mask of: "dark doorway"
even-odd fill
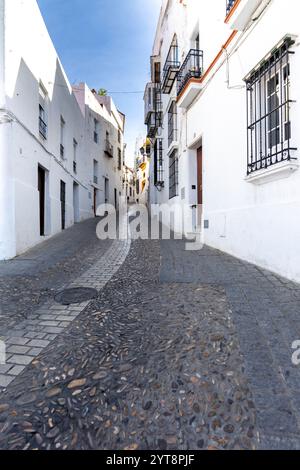
[[[38,180],[39,202],[39,216],[40,232],[40,236],[45,236],[45,170],[39,166],[38,169]]]
[[[114,195],[115,207],[116,211],[118,207],[117,190],[116,187],[114,190]]]
[[[93,198],[93,202],[94,212],[95,218],[97,215],[97,190],[98,189],[94,188]]]
[[[197,149],[197,178],[198,198],[198,205],[202,205],[203,203],[203,158],[202,147],[201,147]]]
[[[60,192],[61,210],[61,226],[62,230],[65,230],[66,226],[66,184],[62,181],[61,180],[60,187]]]
[[[104,188],[105,198],[105,203],[107,204],[109,201],[109,179],[107,178],[105,178],[105,184]]]
[[[79,198],[79,186],[75,181],[73,184],[73,200],[74,218],[74,223],[78,223],[80,220]]]

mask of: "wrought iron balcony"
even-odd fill
[[[110,142],[109,139],[106,139],[105,143],[105,147],[104,151],[106,155],[112,158],[114,157],[114,150],[113,146]]]
[[[47,139],[47,125],[44,120],[40,117],[39,118],[39,132],[44,139]]]
[[[150,118],[151,113],[161,112],[162,110],[162,106],[161,87],[160,83],[148,83],[146,87],[144,98],[145,106],[145,124],[147,125]]]
[[[157,132],[159,128],[162,124],[162,112],[160,111],[155,112],[151,113],[147,123],[147,138],[151,138],[150,139],[155,137]]]
[[[226,15],[227,17],[234,6],[237,0],[227,0],[226,5]]]
[[[163,69],[162,92],[163,93],[168,95],[171,91],[178,72],[180,68],[180,62],[178,59],[178,48],[176,45],[172,45],[170,48],[165,64]]]
[[[150,82],[146,86],[144,97],[144,121],[146,125],[147,123],[149,118],[149,114],[153,112],[154,112],[154,96],[155,84]]]
[[[162,106],[161,87],[159,83],[150,83],[148,89],[151,90],[151,100],[150,97],[150,93],[145,95],[145,107],[145,123],[148,128],[147,138],[154,138],[156,134],[158,129],[162,124]]]
[[[180,95],[186,85],[189,81],[189,80],[193,78],[197,79],[201,78],[203,70],[203,51],[196,49],[191,49],[181,67],[177,77],[177,94]]]

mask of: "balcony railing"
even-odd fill
[[[203,51],[196,49],[191,49],[188,54],[178,74],[177,79],[177,94],[179,95],[182,91],[190,79],[194,78],[198,79],[201,78],[203,70]]]
[[[65,156],[65,150],[63,145],[61,143],[60,145],[60,156],[63,160]]]
[[[160,111],[156,112],[151,113],[147,123],[147,137],[151,139],[152,137],[153,139],[156,135],[157,131],[162,124],[162,112]]]
[[[168,95],[171,91],[178,72],[180,68],[180,62],[178,59],[178,47],[173,44],[170,48],[165,64],[163,69],[162,92],[163,93]]]
[[[112,158],[113,158],[114,154],[114,150],[113,146],[108,139],[106,139],[105,144],[105,149],[104,151],[106,155]]]
[[[41,117],[39,117],[39,132],[44,139],[48,138],[47,137],[47,125]]]
[[[226,5],[226,15],[227,17],[234,6],[237,0],[227,0]]]

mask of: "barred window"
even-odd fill
[[[177,141],[177,106],[175,101],[174,100],[170,106],[168,113],[168,144],[169,146],[173,143],[171,142]]]
[[[178,152],[176,148],[171,154],[169,158],[169,199],[171,199],[177,196],[178,196]]]
[[[247,92],[248,146],[248,167],[247,172],[250,174],[261,169],[265,169],[275,164],[292,159],[292,151],[296,149],[291,146],[291,132],[290,107],[292,102],[290,98],[290,65],[289,58],[293,52],[289,49],[293,43],[291,39],[286,39],[284,43],[273,52],[257,69],[252,72],[246,80]]]
[[[163,176],[163,141],[161,138],[156,140],[154,147],[154,185],[157,186],[162,186],[164,181]]]
[[[122,152],[120,148],[118,148],[118,170],[121,170],[122,168]]]

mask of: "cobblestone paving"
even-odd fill
[[[161,282],[198,282],[204,285],[216,285],[224,287],[232,314],[245,364],[245,371],[250,381],[250,387],[257,413],[257,426],[260,436],[259,447],[263,449],[300,449],[300,367],[292,365],[292,343],[300,338],[300,285],[289,281],[264,270],[207,247],[200,251],[191,253],[185,252],[182,242],[167,243],[163,241],[161,245],[162,259]]]
[[[63,306],[53,301],[45,304],[24,320],[15,325],[14,328],[6,331],[5,336],[1,333],[0,338],[6,345],[6,363],[0,366],[0,387],[7,387],[42,351],[52,341],[57,337],[57,335],[63,332],[88,304],[89,302],[76,303],[70,306]],[[109,280],[124,262],[128,253],[130,246],[130,240],[123,241],[115,240],[105,254],[90,268],[81,276],[71,283],[68,287],[92,287],[98,290],[102,289]]]
[[[4,335],[8,329],[9,330],[31,315],[37,309],[53,299],[54,293],[61,290],[63,286],[69,283],[90,267],[107,251],[111,244],[111,240],[99,241],[96,236],[96,229],[97,219],[92,219],[78,224],[29,251],[25,254],[7,262],[0,262],[0,334]]]
[[[32,361],[0,396],[0,449],[157,449],[161,450],[212,449],[256,449],[261,448],[300,449],[299,400],[300,370],[291,363],[291,343],[300,337],[300,287],[268,272],[206,247],[198,252],[186,252],[182,241],[134,241],[124,265],[114,267],[114,275],[91,303],[48,345]],[[79,277],[80,284],[99,289],[105,284],[105,263],[100,263]],[[110,259],[113,253],[121,265],[120,254],[112,247],[106,256]],[[33,342],[29,347],[38,348]]]
[[[223,287],[195,284],[159,283],[159,265],[160,255],[159,242],[134,242],[126,262],[86,310],[77,317],[67,330],[43,351],[6,390],[0,402],[0,448],[5,449],[153,449],[251,449],[257,447],[256,412],[245,374],[236,333]]]

